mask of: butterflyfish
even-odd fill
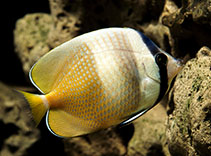
[[[167,91],[172,80],[181,68],[180,62],[162,50],[143,34],[131,28],[105,28],[81,35],[70,40],[53,49],[38,60],[33,66],[30,71],[29,76],[32,83],[41,93],[39,95],[20,91],[19,92],[24,95],[32,115],[34,121],[37,126],[46,113],[46,121],[47,127],[54,135],[62,137],[72,137],[79,136],[117,125],[124,125],[133,121],[145,113],[160,101]]]

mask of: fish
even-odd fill
[[[30,112],[32,120],[37,126],[46,114],[46,125],[50,132],[56,136],[66,138],[79,136],[91,133],[114,126],[122,126],[132,122],[152,108],[161,100],[168,90],[173,79],[181,69],[181,65],[180,61],[162,50],[157,46],[147,37],[143,33],[131,28],[125,28],[114,27],[96,30],[76,37],[68,41],[53,49],[38,60],[32,67],[29,73],[29,77],[32,83],[40,92],[40,94],[29,93],[23,91],[19,91],[25,98],[27,107]]]

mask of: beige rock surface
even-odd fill
[[[26,155],[28,150],[32,147],[35,142],[40,138],[40,134],[38,130],[34,126],[31,121],[28,117],[27,112],[22,111],[23,104],[23,100],[17,92],[16,92],[7,86],[3,84],[0,81],[0,127],[1,131],[0,138],[0,155],[3,156],[15,156],[13,155],[19,156]]]
[[[171,7],[172,11],[166,12],[165,16],[163,16],[162,20],[162,24],[168,26],[170,30],[170,33],[172,37],[171,40],[172,45],[171,46],[171,51],[173,55],[179,57],[177,56],[183,57],[187,55],[190,56],[187,58],[194,57],[197,51],[203,46],[208,46],[208,48],[211,44],[210,36],[211,36],[210,26],[211,16],[211,0],[200,1],[192,0],[183,1],[167,0],[169,4],[169,6],[173,6],[175,7]],[[178,9],[175,8],[178,7]]]
[[[207,47],[203,47],[197,54],[197,57],[188,61],[181,72],[177,77],[172,93],[172,99],[171,103],[173,111],[169,114],[167,128],[167,134],[169,149],[172,155],[209,155],[211,154],[211,120],[210,116],[211,112],[211,51]]]
[[[128,156],[140,156],[138,155],[145,156],[149,155],[152,156],[163,155],[168,156],[170,155],[168,149],[165,131],[166,129],[165,124],[167,116],[166,110],[163,105],[159,104],[156,106],[144,115],[135,121],[134,120],[134,124],[135,130],[133,136],[130,141],[127,148],[128,148]]]
[[[110,156],[122,156],[126,155],[126,147],[124,144],[122,139],[119,135],[115,130],[116,129],[107,129],[102,131],[87,135],[88,136],[83,137],[79,137],[70,139],[66,139],[64,142],[65,147],[65,151],[68,155],[75,156],[103,156],[101,155]],[[121,130],[122,129],[118,130],[121,131]]]
[[[28,76],[29,71],[33,64],[42,56],[50,50],[50,49],[47,43],[48,35],[53,23],[52,18],[50,15],[43,13],[33,13],[35,14],[30,14],[25,16],[17,21],[16,26],[14,33],[14,38],[15,50],[17,53],[23,65],[23,69],[26,75]]]

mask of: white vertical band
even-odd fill
[[[45,95],[42,95],[40,96],[43,102],[43,103],[47,110],[48,108],[49,110],[49,104],[47,98],[46,99]]]

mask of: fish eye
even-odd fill
[[[158,53],[157,55],[156,53],[155,60],[158,65],[161,64],[166,65],[168,60],[166,55],[162,53]]]

